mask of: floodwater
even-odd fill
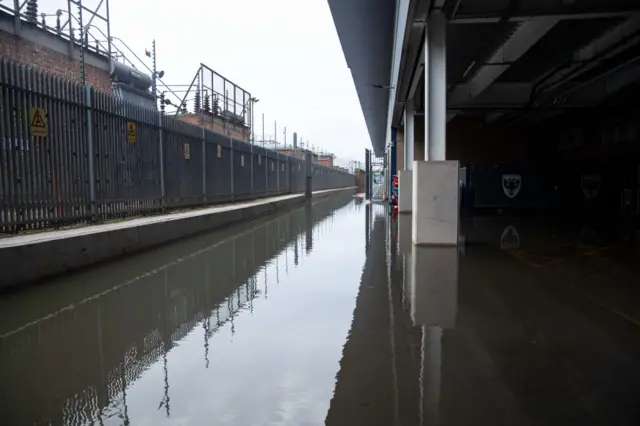
[[[480,218],[466,224],[468,245],[460,250],[412,248],[406,218],[390,219],[382,205],[361,203],[347,195],[178,243],[0,296],[0,423],[10,425],[468,425],[640,425],[640,292],[637,278],[637,244],[601,242],[598,238],[557,235],[509,218]]]

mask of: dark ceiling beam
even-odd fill
[[[632,46],[640,42],[640,13],[632,16],[615,27],[609,30],[574,53],[569,61],[552,75],[544,78],[544,83],[537,88],[535,96],[541,98],[556,97],[561,86],[568,83],[602,64],[605,61],[623,52]]]
[[[476,98],[472,99],[470,103],[468,97],[451,95],[448,100],[449,104],[464,105],[478,103],[511,104],[518,104],[523,105],[527,103],[532,87],[532,83],[522,82],[499,82],[491,85],[480,95]],[[461,84],[460,91],[463,95],[469,91],[466,84]]]
[[[466,112],[481,112],[485,113],[492,112],[525,112],[548,111],[559,111],[582,110],[624,110],[628,109],[628,105],[617,105],[598,104],[594,105],[561,105],[539,106],[507,105],[447,105],[447,111]]]
[[[487,90],[510,68],[511,64],[515,63],[560,21],[555,18],[537,18],[521,23],[503,44],[488,58],[479,56],[474,64],[466,74],[473,76],[467,82],[457,85],[450,91],[449,98],[455,103],[463,103],[468,104],[473,102]],[[487,62],[492,65],[478,65]],[[450,114],[449,119],[453,119],[453,114]],[[500,65],[493,65],[497,63],[503,63]]]
[[[508,22],[521,22],[528,21],[534,18],[551,17],[561,20],[573,20],[592,19],[607,18],[626,17],[632,14],[640,12],[640,5],[634,7],[613,11],[609,10],[593,11],[581,11],[569,12],[561,10],[553,11],[545,10],[535,11],[516,11],[513,15],[508,18]],[[455,25],[474,24],[484,24],[499,23],[501,19],[500,15],[494,14],[463,14],[459,13],[456,17],[448,22]]]

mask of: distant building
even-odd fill
[[[317,158],[317,163],[324,166],[330,167],[334,167],[334,155],[332,154],[319,154]]]
[[[318,155],[310,150],[303,148],[294,148],[290,145],[286,145],[278,144],[272,141],[265,141],[264,146],[269,149],[276,151],[281,154],[289,156],[300,159],[304,159],[306,154],[311,154],[313,164],[318,162]],[[256,144],[262,147],[262,141],[257,141]]]

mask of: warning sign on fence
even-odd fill
[[[135,122],[128,121],[127,124],[127,139],[129,143],[135,143],[137,138],[137,127]]]
[[[30,128],[32,136],[46,137],[48,132],[46,118],[46,114],[44,108],[29,107]]]
[[[184,158],[185,160],[189,160],[190,158],[190,145],[187,143],[185,143],[184,146]]]

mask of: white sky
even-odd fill
[[[283,129],[287,126],[287,142],[291,143],[294,130],[306,141],[334,153],[342,160],[364,160],[364,149],[370,147],[370,141],[350,72],[346,64],[326,0],[110,0],[112,35],[121,38],[144,60],[144,50],[151,48],[152,39],[156,39],[159,70],[165,70],[164,82],[168,84],[189,84],[201,62],[207,65],[260,99],[256,106],[256,133],[259,140],[261,135],[261,114],[265,113],[265,134],[274,135],[274,119],[278,124],[278,140],[283,142]],[[39,12],[53,13],[58,7],[66,10],[66,0],[40,0]],[[100,0],[84,0],[83,4],[94,9]],[[55,17],[49,17],[48,25],[55,26]]]

